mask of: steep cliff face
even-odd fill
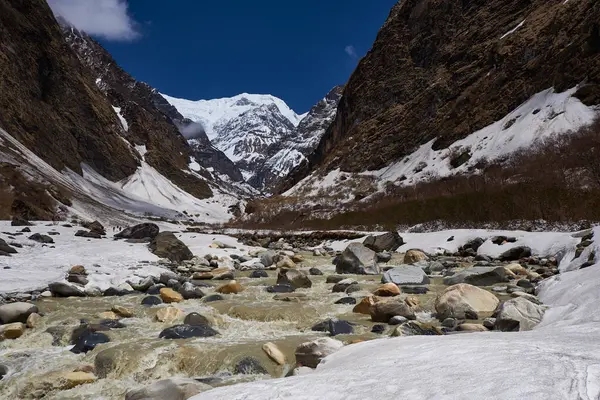
[[[42,0],[21,1],[17,0],[0,0],[0,94],[0,126],[57,170],[71,169],[81,174],[81,163],[86,163],[108,179],[119,180],[134,173],[139,164],[138,158],[121,138],[122,129],[117,116],[93,81],[88,69],[82,66],[65,41],[48,5]]]
[[[593,0],[566,1],[518,0],[491,1],[487,0],[452,1],[446,0],[402,0],[393,9],[379,33],[371,51],[362,59],[346,86],[338,108],[337,116],[308,162],[298,169],[287,183],[287,187],[313,171],[329,171],[339,168],[344,171],[356,172],[382,168],[417,150],[419,146],[433,140],[433,150],[439,150],[500,119],[537,93],[553,87],[559,93],[583,83],[575,95],[586,105],[600,104],[600,3]]]

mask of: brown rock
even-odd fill
[[[178,303],[183,301],[184,300],[182,295],[174,290],[170,288],[161,288],[159,293],[162,300],[166,303]]]
[[[167,323],[172,323],[183,316],[184,312],[178,308],[172,307],[162,308],[158,309],[155,317],[157,321]]]
[[[392,299],[391,300],[376,302],[370,309],[371,318],[373,322],[380,322],[387,323],[393,316],[401,316],[413,320],[416,318],[414,311],[405,302]]]
[[[404,264],[411,264],[428,259],[424,252],[420,250],[415,249],[411,249],[406,252],[404,256]]]
[[[18,322],[16,323],[12,323],[8,324],[0,325],[0,338],[9,339],[16,339],[22,336],[25,330],[25,324]]]
[[[365,297],[367,298],[363,298],[353,309],[353,312],[363,314],[370,315],[370,311],[371,307],[375,304],[376,300],[372,297]]]
[[[376,296],[386,297],[390,297],[397,296],[401,294],[400,288],[396,285],[393,283],[387,283],[378,287],[373,293]]]
[[[82,265],[75,265],[70,269],[69,274],[83,275],[87,275],[87,272],[84,266]]]
[[[33,329],[34,328],[38,325],[42,317],[38,314],[37,313],[33,313],[29,315],[26,321],[26,324],[27,328]]]
[[[236,294],[240,293],[244,290],[242,286],[237,282],[234,280],[228,283],[221,286],[216,289],[216,292],[224,294]]]
[[[134,316],[134,311],[119,305],[114,305],[111,310],[112,311],[119,316],[125,318],[130,318]]]
[[[97,378],[94,374],[86,372],[70,372],[63,375],[66,382],[62,388],[70,389],[81,385],[96,382]]]

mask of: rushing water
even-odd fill
[[[17,340],[0,342],[0,363],[10,366],[11,373],[0,382],[0,399],[123,399],[127,390],[172,376],[202,377],[231,372],[238,361],[248,355],[260,361],[272,377],[285,376],[295,365],[294,351],[299,344],[326,334],[309,330],[315,323],[334,317],[356,323],[354,334],[336,336],[345,343],[357,339],[371,339],[381,336],[370,332],[373,325],[368,315],[352,313],[353,305],[335,305],[335,301],[348,295],[331,292],[332,284],[325,284],[326,275],[334,273],[334,266],[324,264],[329,259],[307,256],[306,267],[317,266],[324,272],[325,276],[311,276],[313,288],[296,290],[307,295],[306,299],[288,302],[273,299],[274,294],[266,292],[265,287],[276,283],[275,272],[271,271],[268,278],[248,279],[248,272],[236,272],[236,278],[246,290],[236,295],[228,295],[224,301],[205,303],[201,300],[189,300],[175,305],[186,313],[197,312],[209,318],[220,335],[214,337],[172,341],[158,338],[160,332],[165,328],[181,322],[182,318],[174,323],[160,323],[154,318],[159,307],[144,307],[140,305],[143,295],[93,298],[43,299],[36,303],[44,315],[40,324]],[[98,322],[100,313],[110,310],[113,305],[120,305],[135,311],[135,317],[121,320],[127,327],[106,332],[111,341],[86,354],[75,355],[69,351],[69,341],[72,330],[79,325],[81,319]],[[82,366],[96,364],[97,382],[65,390],[61,386],[61,376]],[[265,342],[274,342],[287,357],[287,365],[279,366],[268,358],[261,348]],[[362,291],[351,295],[358,298],[368,295],[380,282],[381,276],[351,276],[360,282]],[[432,311],[434,298],[443,286],[435,279],[427,295],[418,296],[423,311]],[[224,385],[250,379],[265,379],[269,376],[234,376],[226,374],[216,385]],[[45,332],[49,327],[55,335]]]

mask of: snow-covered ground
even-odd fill
[[[191,398],[195,400],[227,399],[234,400],[250,400],[301,399],[362,400],[388,398],[425,399],[568,399],[591,400],[600,398],[600,319],[597,312],[600,295],[600,263],[591,267],[558,275],[541,284],[540,297],[550,308],[534,331],[510,333],[488,332],[435,337],[420,336],[380,339],[347,346],[325,359],[314,372],[299,376],[275,380],[254,382],[215,389]],[[555,244],[547,234],[540,238],[541,246],[547,248],[565,247],[574,251],[574,245],[565,233],[565,237],[555,236]],[[422,239],[437,246],[438,239],[421,236]],[[570,258],[565,257],[560,270],[567,270]],[[600,249],[596,242],[592,247],[597,253]],[[600,229],[595,228],[595,237],[600,237]]]
[[[598,108],[586,106],[573,95],[579,87],[575,87],[559,94],[551,88],[536,94],[502,119],[454,143],[446,149],[436,150],[431,149],[435,139],[424,144],[411,154],[399,161],[379,170],[362,172],[357,175],[336,170],[331,171],[322,177],[311,175],[305,178],[283,195],[292,196],[302,193],[306,196],[314,196],[323,190],[332,193],[337,193],[336,186],[342,187],[360,176],[373,178],[377,184],[379,191],[383,191],[387,182],[392,182],[399,186],[410,186],[421,182],[467,172],[478,164],[481,160],[494,161],[512,154],[521,149],[530,147],[538,141],[555,135],[571,132],[591,123],[598,114]],[[450,163],[453,157],[467,152],[470,156],[469,161],[454,169]]]
[[[40,222],[30,228],[32,232],[10,239],[5,232],[18,232],[22,227],[11,227],[9,221],[0,221],[0,237],[9,243],[14,242],[22,244],[23,248],[17,248],[18,253],[8,257],[0,257],[0,293],[32,290],[45,287],[48,283],[64,280],[66,272],[74,265],[84,265],[89,273],[89,286],[96,286],[102,289],[122,284],[129,280],[135,281],[150,275],[157,276],[166,270],[155,264],[160,259],[150,252],[146,244],[134,244],[112,238],[114,233],[111,226],[106,228],[108,237],[104,239],[91,239],[73,236],[75,232],[82,228],[75,226],[71,228]],[[227,257],[232,254],[245,254],[253,248],[240,244],[234,237],[223,235],[209,235],[183,232],[176,234],[190,249],[196,255],[202,256],[210,254],[220,257]],[[44,245],[27,239],[34,233],[46,234],[51,231],[59,232],[59,235],[51,236],[54,240],[54,244]],[[180,226],[164,223],[159,225],[162,230],[180,231]],[[216,240],[238,249],[222,249],[211,247]]]

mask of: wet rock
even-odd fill
[[[469,240],[465,245],[464,245],[459,248],[459,253],[467,255],[476,254],[478,250],[483,244],[485,240],[481,238],[477,238]]]
[[[363,242],[364,246],[376,252],[390,251],[394,251],[405,243],[402,238],[397,232],[388,232],[381,235],[371,235],[367,236]]]
[[[270,286],[266,288],[267,292],[272,293],[290,293],[295,291],[294,287],[288,284],[278,284],[276,285]]]
[[[77,386],[95,382],[98,378],[94,374],[80,371],[81,372],[71,372],[67,373],[62,377],[65,381],[64,385],[60,388],[67,389],[71,389]]]
[[[0,306],[0,323],[5,324],[17,322],[25,323],[28,317],[33,313],[38,313],[38,308],[34,305],[29,303],[21,302],[12,303],[6,304]]]
[[[352,297],[345,297],[336,301],[334,304],[353,305],[355,305],[357,302],[356,298]]]
[[[188,399],[198,394],[212,389],[212,387],[203,383],[199,382],[194,379],[177,377],[158,381],[138,389],[129,390],[125,396],[125,400],[181,400]]]
[[[89,282],[87,278],[85,276],[81,275],[73,274],[69,274],[67,277],[67,281],[71,283],[75,283],[80,285],[83,286],[87,285]]]
[[[9,368],[7,366],[0,364],[0,380],[2,380],[9,372]]]
[[[505,331],[527,331],[533,329],[536,325],[540,323],[543,317],[545,310],[543,306],[536,304],[523,297],[516,297],[505,302],[500,306],[496,316],[495,327],[496,330]]]
[[[406,265],[402,266],[393,268],[388,270],[383,274],[382,283],[392,283],[398,285],[411,285],[430,284],[430,279],[420,266]]]
[[[313,276],[319,276],[323,275],[323,272],[319,269],[315,267],[313,267],[309,269],[309,274]]]
[[[156,296],[147,296],[143,298],[141,304],[145,306],[151,307],[152,306],[158,305],[163,303],[162,299]]]
[[[271,342],[266,342],[262,347],[263,351],[266,353],[269,358],[279,365],[285,365],[286,363],[286,357],[281,351],[275,344]]]
[[[113,312],[120,317],[125,318],[130,318],[134,316],[134,314],[133,310],[127,308],[119,305],[114,305],[111,309],[112,313]]]
[[[435,302],[435,307],[438,319],[443,320],[446,318],[471,319],[476,319],[480,313],[492,313],[497,307],[499,303],[498,298],[491,293],[478,287],[467,284],[457,284],[446,289],[438,296]]]
[[[352,285],[357,284],[359,283],[355,280],[351,278],[347,278],[347,279],[342,280],[337,283],[333,286],[332,291],[334,293],[339,293],[344,292]]]
[[[344,346],[342,342],[328,337],[326,338],[321,338],[308,342],[300,344],[296,349],[295,353],[296,361],[299,366],[304,366],[312,368],[316,368],[322,359],[334,353],[339,350]]]
[[[236,294],[241,293],[244,289],[239,283],[234,280],[233,280],[219,287],[215,290],[217,293],[226,294]]]
[[[266,271],[262,270],[254,270],[249,274],[249,278],[257,279],[262,278],[266,278],[268,277],[268,273]]]
[[[359,243],[350,243],[338,258],[336,262],[336,273],[341,274],[363,274],[373,275],[379,273],[379,269],[377,266],[377,260],[376,253]]]
[[[185,316],[184,323],[184,324],[189,325],[195,326],[196,325],[206,325],[210,326],[212,325],[210,320],[206,317],[196,312],[193,312]]]
[[[144,239],[148,238],[153,239],[159,234],[159,228],[156,224],[150,223],[145,223],[129,227],[113,236],[116,238],[125,239]]]
[[[376,296],[386,297],[390,297],[397,296],[401,294],[401,292],[399,288],[396,284],[392,283],[385,283],[377,288],[373,293]]]
[[[114,287],[110,287],[103,292],[103,296],[108,297],[119,297],[128,295],[133,293],[133,291],[122,288]]]
[[[111,329],[121,329],[126,327],[126,325],[115,319],[105,319],[100,321],[98,324],[101,327],[103,327]],[[100,330],[100,329],[96,326],[96,330]]]
[[[182,295],[174,290],[170,288],[164,288],[160,289],[160,296],[164,303],[178,303],[183,301],[184,299]]]
[[[447,318],[443,320],[441,324],[443,327],[451,329],[455,329],[458,325],[458,320],[455,318]]]
[[[386,326],[385,325],[377,324],[372,327],[371,332],[377,334],[382,334],[385,332],[386,328]]]
[[[330,284],[333,283],[338,283],[343,280],[346,279],[344,276],[338,275],[328,275],[326,279],[326,283]]]
[[[85,275],[89,275],[88,274],[84,266],[82,265],[75,265],[74,267],[73,265],[69,271],[69,274]]]
[[[413,309],[407,305],[404,301],[390,300],[388,301],[383,301],[377,302],[372,306],[370,308],[370,314],[373,322],[377,322],[388,323],[391,318],[395,316],[401,316],[411,320],[417,319]]]
[[[533,283],[526,279],[520,279],[517,283],[516,282],[517,286],[525,289],[532,290],[536,287],[535,286]]]
[[[236,364],[234,368],[234,373],[237,374],[253,375],[254,374],[262,374],[267,375],[268,373],[266,369],[262,366],[258,360],[252,357],[245,357]]]
[[[484,319],[483,324],[487,329],[492,330],[494,329],[496,321],[496,318],[490,318],[492,317]]]
[[[283,257],[280,257],[276,264],[277,268],[283,268],[292,269],[296,267],[296,264],[292,261],[290,257],[286,256],[281,256]]]
[[[408,320],[408,319],[404,317],[400,316],[394,316],[388,321],[388,325],[399,325],[409,321]]]
[[[118,320],[119,318],[119,316],[115,313],[111,311],[105,311],[107,312],[102,312],[98,314],[98,318],[100,318],[104,320]]]
[[[362,290],[359,284],[357,283],[349,285],[346,289],[344,293],[349,294],[354,293]]]
[[[177,308],[169,306],[170,307],[161,308],[157,310],[155,317],[157,321],[165,323],[172,323],[179,318],[183,316],[183,311]]]
[[[296,289],[303,288],[312,288],[312,282],[308,277],[305,272],[298,270],[293,269],[281,268],[278,272],[276,285],[286,284],[290,285]]]
[[[39,233],[35,233],[29,237],[30,240],[46,244],[50,244],[54,243],[54,241],[51,237],[47,235],[43,235]]]
[[[423,251],[416,249],[410,249],[405,253],[403,263],[406,264],[412,264],[416,263],[420,261],[426,261],[428,258]]]
[[[290,302],[298,302],[303,301],[308,299],[308,296],[304,293],[281,293],[274,296],[273,299],[276,300]]]
[[[16,339],[22,336],[25,331],[25,325],[20,322],[11,323],[0,325],[0,339]]]
[[[135,284],[130,283],[130,284],[134,290],[141,292],[145,292],[152,287],[155,283],[154,277],[150,276],[148,276],[140,281],[139,283]]]
[[[353,312],[363,314],[370,315],[370,311],[371,307],[373,307],[376,301],[373,297],[365,297],[367,298],[363,298],[353,309]]]
[[[275,263],[274,258],[275,258],[277,254],[273,251],[268,250],[270,251],[261,252],[258,256],[260,260],[260,261],[265,267],[269,267],[273,265]]]
[[[170,339],[184,339],[196,337],[209,337],[214,336],[220,334],[215,330],[207,325],[187,325],[183,324],[171,327],[164,330],[159,334],[159,338]]]
[[[27,318],[26,323],[26,327],[31,329],[35,328],[39,325],[42,318],[40,314],[34,312],[30,314]]]
[[[74,346],[70,351],[76,354],[86,353],[94,349],[97,345],[110,342],[110,338],[106,334],[99,332],[94,331],[89,328],[85,328],[81,333],[77,335],[76,340],[73,342]]]
[[[167,285],[170,280],[174,280],[179,281],[180,277],[177,273],[170,271],[166,271],[162,273],[161,273],[159,277],[159,282],[165,285]]]
[[[192,299],[199,299],[203,297],[205,295],[203,291],[198,287],[189,282],[185,282],[180,289],[180,292],[182,296],[185,300]]]
[[[157,235],[149,245],[149,248],[151,252],[159,257],[166,258],[174,262],[180,262],[191,259],[193,255],[189,248],[171,232],[162,232]]]
[[[353,333],[353,327],[351,323],[347,321],[343,320],[333,319],[329,319],[318,323],[311,328],[312,331],[327,332],[332,336],[335,336],[341,334],[349,334]]]
[[[509,281],[508,276],[504,267],[473,267],[464,270],[454,275],[444,278],[444,284],[449,285],[464,283],[476,286],[491,286]]]
[[[202,301],[206,303],[224,300],[224,298],[222,295],[216,294],[212,294],[214,295],[210,295],[203,297]]]
[[[56,297],[85,297],[85,293],[79,288],[73,285],[67,283],[61,282],[55,282],[48,285],[50,292]]]
[[[429,292],[428,288],[424,286],[401,286],[400,289],[403,293],[410,294],[419,294],[417,295],[425,294]]]
[[[416,321],[409,321],[400,325],[395,328],[391,335],[392,337],[403,336],[409,336],[432,335],[443,335],[443,332],[438,328],[430,324],[423,323]]]
[[[532,255],[531,249],[526,246],[519,246],[508,250],[501,254],[499,258],[502,261],[513,261],[528,257]]]

